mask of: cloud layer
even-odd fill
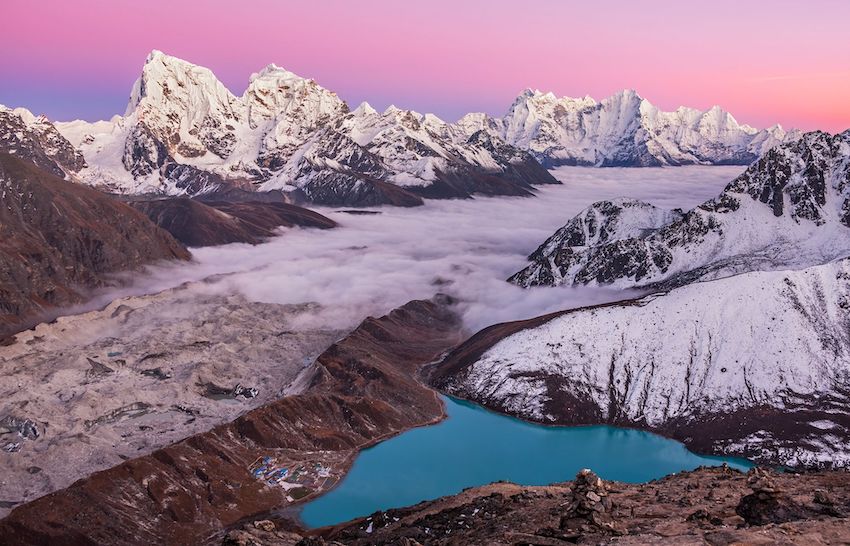
[[[622,196],[644,199],[662,207],[691,207],[720,192],[724,185],[742,171],[742,167],[690,167],[659,169],[601,169],[565,167],[555,171],[563,186],[541,189],[537,198],[480,198],[472,200],[430,201],[425,206],[411,209],[384,207],[376,215],[353,215],[332,209],[317,209],[342,224],[340,228],[330,231],[291,229],[264,245],[231,245],[194,250],[195,264],[153,267],[147,275],[137,278],[131,287],[99,296],[101,302],[121,295],[155,292],[190,281],[207,280],[191,289],[206,293],[240,293],[253,301],[276,303],[318,302],[317,312],[303,315],[301,326],[352,327],[368,315],[379,315],[410,300],[443,292],[458,298],[468,327],[472,332],[493,323],[526,318],[552,311],[629,297],[627,293],[605,289],[540,287],[526,291],[504,281],[508,276],[526,265],[526,256],[572,216],[594,201]]]

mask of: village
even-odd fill
[[[321,491],[341,477],[339,472],[335,472],[331,466],[316,459],[322,459],[321,455],[312,460],[294,461],[268,455],[259,457],[248,467],[248,471],[256,479],[264,482],[268,487],[282,487],[286,492],[286,500],[290,503],[303,498],[315,492]]]

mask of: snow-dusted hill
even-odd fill
[[[528,258],[535,263],[508,280],[527,287],[535,285],[560,285],[563,281],[562,270],[568,271],[575,257],[594,247],[627,239],[645,237],[657,230],[682,218],[681,210],[665,210],[642,201],[622,198],[596,202],[571,219],[567,224],[558,230],[533,253]]]
[[[546,168],[561,165],[612,166],[649,166],[699,164],[748,164],[777,144],[800,136],[797,131],[786,132],[779,125],[763,130],[739,124],[732,115],[716,106],[705,111],[682,107],[673,112],[663,112],[632,90],[625,90],[599,102],[589,97],[580,98],[558,97],[551,93],[526,90],[515,99],[504,118],[492,118],[483,114],[468,114],[457,123],[468,131],[484,129],[503,138],[509,143],[531,152]]]
[[[85,167],[83,155],[65,138],[57,130],[44,116],[36,116],[24,108],[11,109],[0,105],[0,151],[9,153],[26,160],[60,177],[66,177],[68,173],[76,172]]]
[[[671,435],[702,451],[746,456],[761,462],[850,466],[850,293],[850,262],[843,260],[796,271],[753,272],[714,281],[696,283],[639,300],[571,311],[522,323],[498,324],[477,334],[438,366],[434,382],[449,393],[469,398],[496,409],[544,423],[613,423],[645,427]]]
[[[509,279],[522,286],[574,284],[613,284],[619,286],[671,286],[748,271],[808,266],[850,255],[850,132],[835,135],[813,132],[771,150],[728,185],[721,194],[679,217],[646,212],[631,221],[650,229],[625,237],[581,239],[569,234],[581,234],[588,211],[574,219],[529,257],[533,263]],[[592,208],[592,220],[604,226],[620,217],[614,204],[599,203]]]
[[[241,97],[234,96],[209,70],[154,50],[146,60],[139,80],[135,83],[125,115],[106,122],[88,123],[79,121],[56,124],[60,131],[84,154],[89,166],[79,172],[81,180],[125,193],[199,194],[234,186],[297,191],[312,201],[327,204],[420,204],[420,197],[466,197],[472,193],[529,195],[531,184],[558,183],[531,155],[505,143],[499,137],[468,135],[430,115],[422,115],[392,107],[380,115],[365,104],[350,114],[348,106],[336,94],[311,81],[271,64],[251,78],[249,87]]]

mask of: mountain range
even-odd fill
[[[777,144],[800,136],[798,131],[786,131],[778,125],[762,130],[740,124],[731,114],[716,106],[705,111],[684,107],[665,113],[633,90],[624,90],[600,101],[587,97],[581,98],[557,97],[553,94],[527,89],[517,97],[503,118],[494,118],[481,114],[469,114],[457,122],[469,132],[482,129],[502,137],[506,142],[530,152],[547,168],[564,165],[644,167],[687,164],[746,165]]]
[[[252,75],[246,92],[236,97],[209,70],[154,50],[147,58],[123,116],[97,122],[74,121],[54,124],[23,109],[0,109],[0,148],[24,154],[66,176],[115,193],[192,195],[229,190],[283,190],[291,200],[330,205],[363,206],[385,204],[412,206],[422,204],[422,198],[464,198],[473,195],[532,195],[536,185],[558,183],[546,169],[557,165],[642,166],[697,164],[747,164],[773,146],[799,136],[778,126],[761,131],[740,123],[718,107],[703,111],[686,108],[664,113],[633,91],[624,91],[599,102],[588,97],[576,99],[528,90],[520,94],[502,118],[479,113],[468,114],[455,123],[392,106],[379,113],[365,102],[353,110],[332,91],[273,64]]]

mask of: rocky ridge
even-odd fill
[[[847,515],[850,510],[850,493],[845,473],[775,474],[759,469],[746,475],[724,466],[683,472],[644,484],[632,484],[602,481],[591,470],[582,471],[573,482],[531,487],[500,483],[469,489],[461,493],[403,508],[391,509],[333,527],[306,532],[293,528],[290,522],[271,519],[249,522],[230,532],[222,544],[228,546],[295,546],[349,545],[410,546],[433,545],[564,546],[571,544],[602,545],[638,545],[657,544],[726,546],[731,544],[784,545],[841,544],[850,540]],[[763,482],[767,476],[779,504],[766,503],[757,511],[762,521],[751,520],[748,510],[753,482]]]
[[[438,396],[417,380],[419,370],[460,340],[460,321],[443,297],[432,301],[413,301],[380,318],[367,318],[350,334],[326,350],[293,383],[293,395],[280,398],[255,409],[230,422],[75,482],[69,487],[14,508],[0,523],[0,544],[181,544],[202,544],[221,537],[223,529],[247,518],[308,498],[336,482],[349,467],[358,450],[414,426],[435,422],[445,415]],[[307,469],[303,480],[295,484],[262,473],[274,464]]]
[[[264,202],[258,201],[231,202],[210,200],[202,201],[186,197],[159,197],[143,199],[131,199],[128,204],[150,218],[154,223],[167,231],[179,241],[190,247],[197,247],[236,243],[258,244],[280,233],[278,228],[296,226],[323,229],[335,228],[337,224],[325,216],[305,208],[282,202],[268,201]]]
[[[86,167],[82,153],[73,146],[66,138],[62,136],[52,123],[45,116],[36,116],[24,108],[11,109],[0,105],[0,151],[24,159],[57,176],[63,178]]]
[[[643,286],[651,288],[663,288],[750,271],[806,267],[850,255],[850,132],[833,135],[821,132],[810,132],[798,139],[772,149],[729,184],[720,195],[679,216],[671,215],[666,226],[644,220],[655,228],[631,237],[591,240],[582,245],[573,245],[571,240],[556,235],[529,257],[534,263],[511,277],[511,281],[522,286],[543,285],[611,284],[622,287]],[[593,208],[612,217],[616,212],[613,204],[599,203]],[[571,234],[582,221],[580,214],[561,230]]]
[[[440,389],[502,412],[543,423],[573,425],[604,423],[648,429],[679,440],[696,452],[740,456],[762,463],[801,467],[850,467],[850,419],[847,363],[850,359],[850,266],[847,259],[795,271],[752,272],[708,282],[699,282],[635,300],[561,312],[526,321],[496,325],[479,332],[436,366],[430,380]]]

